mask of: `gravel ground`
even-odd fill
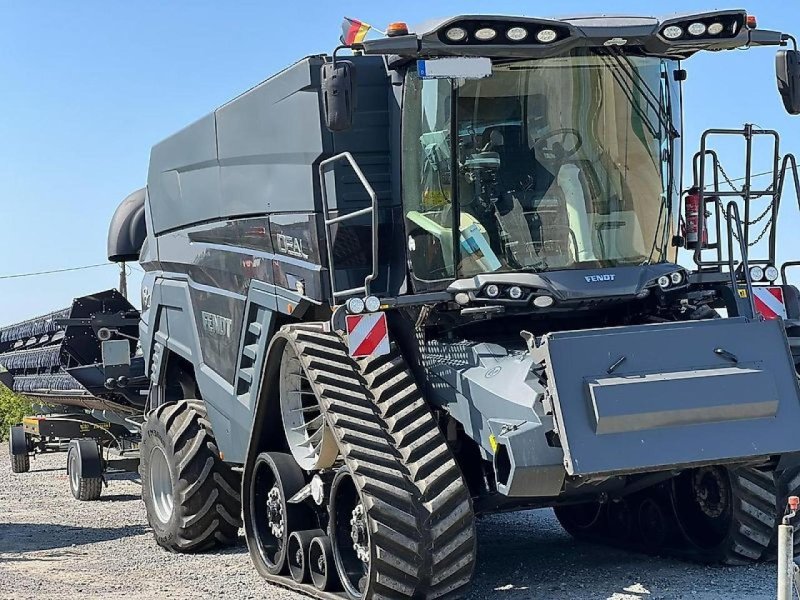
[[[29,474],[13,475],[4,453],[0,455],[0,598],[14,599],[47,597],[72,598],[202,598],[299,600],[302,596],[262,582],[251,567],[243,539],[239,547],[222,552],[193,556],[169,554],[156,546],[149,531],[135,480],[113,480],[98,503],[79,503],[70,496],[65,469],[65,453],[37,456]],[[775,581],[773,565],[733,568],[708,568],[665,559],[654,559],[571,540],[560,528],[549,510],[488,517],[479,522],[479,562],[472,598],[520,600],[554,598],[631,600],[686,598],[702,600],[775,598]]]

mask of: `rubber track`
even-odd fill
[[[371,523],[371,536],[376,550],[372,559],[372,599],[411,598],[431,600],[465,596],[476,562],[474,520],[470,496],[449,448],[404,361],[397,350],[381,358],[352,360],[340,336],[307,326],[287,326],[280,331],[297,353],[319,400],[344,459],[362,493]]]
[[[169,549],[178,552],[199,552],[221,545],[234,545],[238,539],[238,531],[241,526],[239,483],[230,468],[219,460],[219,452],[202,402],[193,400],[183,400],[162,405],[155,410],[154,416],[163,423],[171,441],[181,483],[176,491],[175,500],[176,510],[183,510],[176,538]]]

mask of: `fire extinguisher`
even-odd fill
[[[706,247],[708,243],[708,233],[705,220],[706,218],[704,207],[701,207],[701,201],[699,188],[695,186],[689,189],[685,201],[684,216],[686,247],[690,249],[696,248],[700,239],[700,231],[702,228],[702,241],[700,245],[701,248]]]

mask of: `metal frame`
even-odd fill
[[[350,152],[343,152],[321,162],[319,166],[320,187],[322,196],[322,204],[325,227],[325,237],[327,252],[331,291],[334,301],[341,297],[362,293],[366,296],[370,296],[370,283],[378,277],[378,224],[377,195]],[[331,225],[354,219],[365,215],[371,215],[372,271],[366,278],[362,287],[348,289],[337,291],[335,285],[335,272],[333,256],[333,247],[331,231]],[[347,160],[360,182],[367,192],[371,201],[371,206],[337,217],[331,218],[325,177],[327,167],[341,160]]]

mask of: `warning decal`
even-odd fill
[[[381,356],[390,353],[390,348],[387,321],[385,312],[357,315],[346,315],[346,324],[349,354],[354,357]]]
[[[767,320],[786,319],[787,315],[784,300],[783,289],[776,286],[774,287],[753,287],[753,293],[756,311]]]

